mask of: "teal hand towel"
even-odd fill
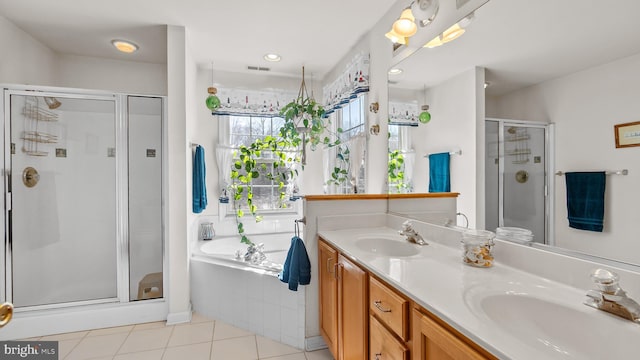
[[[443,153],[438,153],[429,155],[429,192],[450,192],[450,156],[448,152]]]
[[[570,172],[565,174],[566,182],[567,204],[567,208],[569,224],[571,228],[597,232],[602,232],[603,228],[604,208],[604,199],[606,183],[606,176],[605,172]]]
[[[283,282],[288,283],[288,290],[297,291],[298,285],[309,285],[311,278],[311,264],[304,243],[300,237],[294,236],[291,241],[291,245],[288,252],[282,271],[278,274],[278,278]]]
[[[192,195],[193,213],[201,213],[206,208],[207,204],[206,181],[206,170],[205,165],[204,150],[202,146],[198,145],[196,148],[193,162],[192,177]]]

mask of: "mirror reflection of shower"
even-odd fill
[[[499,227],[519,228],[529,230],[533,233],[533,241],[542,244],[550,244],[549,230],[550,224],[548,223],[551,201],[548,190],[549,146],[549,124],[498,119],[487,119],[485,128],[486,156],[486,228],[492,231]]]

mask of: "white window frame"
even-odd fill
[[[262,118],[267,118],[271,119],[278,118],[283,119],[279,116],[253,116],[249,114],[243,115],[218,115],[219,127],[219,144],[224,144],[234,151],[239,150],[239,146],[230,145],[232,135],[231,133],[232,129],[231,124],[234,117],[249,118],[249,119]],[[289,202],[291,206],[285,208],[259,209],[259,214],[265,218],[285,215],[289,216],[295,214],[301,214],[302,210],[302,201],[300,199]],[[234,218],[236,214],[234,208],[234,201],[231,194],[228,194],[229,198],[229,203],[219,203],[219,214],[220,218]],[[223,184],[230,179],[223,179],[223,172],[218,172],[219,184]],[[257,188],[267,188],[265,187],[277,188],[277,185],[253,185]],[[273,163],[274,159],[265,158],[258,162]],[[272,128],[272,136],[277,134],[277,129],[274,134]],[[234,157],[232,163],[239,159]],[[251,128],[247,135],[251,136]]]

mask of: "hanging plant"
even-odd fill
[[[263,139],[257,139],[248,146],[241,146],[234,156],[237,160],[233,163],[230,176],[231,180],[230,190],[234,200],[234,207],[238,233],[241,237],[241,242],[247,244],[254,244],[246,235],[242,219],[246,211],[254,217],[257,223],[262,220],[262,216],[258,215],[258,207],[254,201],[253,182],[259,179],[264,178],[277,183],[279,192],[278,206],[282,208],[286,207],[287,194],[285,187],[287,183],[294,181],[298,174],[295,166],[301,163],[303,170],[306,163],[306,144],[309,143],[311,150],[315,150],[320,143],[330,147],[341,144],[339,137],[330,131],[330,120],[326,117],[324,108],[308,95],[305,83],[303,66],[301,87],[296,99],[282,107],[280,114],[285,120],[284,124],[279,130],[277,136],[268,136]],[[263,162],[258,162],[266,152],[270,152],[272,157],[271,167]],[[302,146],[301,156],[298,156],[297,149]],[[338,134],[342,133],[342,129],[337,129]]]

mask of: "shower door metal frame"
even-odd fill
[[[129,302],[129,268],[128,245],[128,190],[127,167],[128,152],[127,145],[127,124],[126,107],[122,102],[128,94],[109,93],[87,90],[56,88],[32,86],[1,86],[3,91],[2,102],[4,113],[4,126],[2,126],[4,160],[2,171],[4,187],[4,220],[2,225],[5,236],[2,255],[5,260],[5,264],[0,271],[5,281],[5,286],[0,288],[0,301],[12,301],[13,297],[12,250],[12,235],[9,227],[11,223],[12,198],[10,181],[12,169],[11,156],[11,118],[10,95],[33,96],[48,96],[62,99],[66,98],[109,101],[114,101],[114,133],[116,141],[116,164],[115,168],[116,184],[116,289],[116,297],[31,306],[20,307],[15,309],[15,313],[37,310],[59,309],[83,305],[88,305],[123,302]],[[163,274],[166,264],[163,258]],[[165,244],[163,239],[163,249]]]
[[[555,188],[553,179],[555,166],[554,162],[555,156],[555,148],[554,144],[555,134],[555,124],[530,121],[498,118],[486,118],[485,121],[494,121],[498,123],[498,152],[499,156],[498,197],[499,212],[498,217],[498,223],[500,227],[504,226],[504,192],[505,150],[505,138],[504,136],[505,128],[509,126],[517,126],[542,129],[544,130],[545,166],[545,186],[544,190],[545,204],[545,212],[544,216],[545,228],[545,245],[555,245],[554,228],[555,211],[554,208]]]

